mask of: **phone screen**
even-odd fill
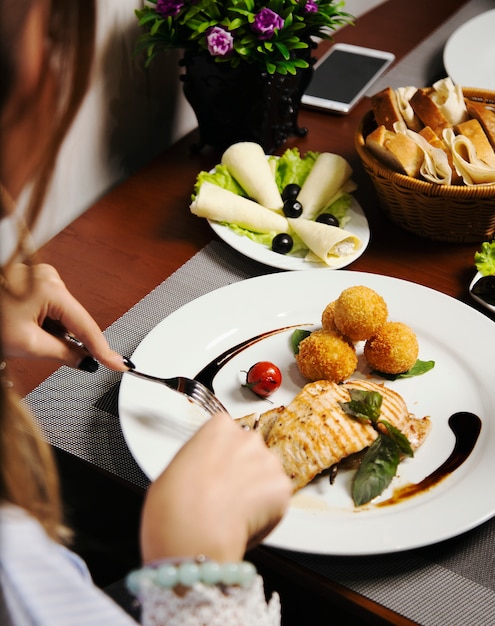
[[[367,54],[362,52],[339,49],[337,46],[316,67],[310,84],[306,90],[303,99],[304,104],[321,104],[321,108],[328,108],[347,112],[350,108],[372,83],[393,60],[393,55],[386,53]],[[310,100],[316,97],[320,102]],[[342,107],[338,107],[338,103],[342,103]]]

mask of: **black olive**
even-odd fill
[[[294,199],[289,199],[285,201],[283,207],[283,211],[285,216],[291,218],[299,218],[303,211],[303,208],[301,204],[297,199],[293,198]]]
[[[293,238],[287,233],[280,233],[275,236],[272,241],[272,250],[277,253],[282,254],[287,254],[292,249],[293,245]]]
[[[333,214],[327,213],[322,213],[317,217],[315,221],[321,223],[328,225],[339,227],[339,221]]]
[[[294,183],[289,183],[291,184],[286,185],[282,192],[282,200],[292,199],[296,198],[300,190],[300,186]]]

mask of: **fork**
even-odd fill
[[[126,372],[139,378],[162,384],[173,390],[183,394],[188,397],[203,410],[211,416],[219,412],[229,413],[219,400],[208,388],[198,381],[181,376],[170,378],[163,378],[144,373],[133,368],[126,370]]]
[[[208,388],[198,381],[184,377],[162,378],[138,371],[129,359],[124,356],[124,361],[129,368],[123,373],[128,373],[140,378],[163,384],[171,389],[187,396],[209,415],[213,415],[220,412],[229,413],[215,395]],[[57,321],[50,318],[46,318],[43,323],[44,330],[56,337],[85,349],[85,345],[70,333]]]

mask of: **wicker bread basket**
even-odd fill
[[[380,202],[381,207],[391,220],[404,229],[417,235],[433,240],[457,243],[480,242],[492,239],[495,234],[495,185],[441,185],[420,180],[395,172],[375,158],[365,145],[365,138],[376,126],[372,110],[364,116],[355,136],[355,145],[364,167],[372,180]],[[467,88],[463,90],[466,98],[495,104],[495,92]]]

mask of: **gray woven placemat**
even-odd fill
[[[366,94],[370,96],[389,86],[393,88],[406,86],[427,87],[446,75],[443,60],[443,50],[448,39],[455,30],[472,18],[486,11],[495,9],[495,2],[491,0],[472,0],[457,11],[388,72],[379,79],[369,90]]]

